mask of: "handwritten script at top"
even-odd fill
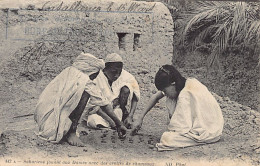
[[[63,1],[57,4],[50,2],[52,1],[48,1],[41,6],[41,10],[46,11],[64,11],[62,10],[71,11],[93,11],[93,12],[97,11],[101,11],[114,12],[118,11],[121,12],[152,12],[155,6],[155,2],[154,4],[148,4],[144,6],[142,6],[144,5],[136,2],[119,4],[121,5],[117,6],[116,7],[116,3],[114,2],[109,3],[106,7],[105,9],[104,6],[92,6],[88,5],[81,1],[77,1],[72,3],[73,4],[65,4]]]

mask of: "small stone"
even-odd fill
[[[141,69],[138,73],[139,74],[146,74],[150,72],[148,69],[143,69],[145,68]]]
[[[251,111],[251,108],[247,106],[244,106],[240,108],[243,110],[246,111]]]
[[[154,94],[158,91],[154,89],[153,89],[152,92],[152,94]]]
[[[147,146],[151,149],[155,148],[155,146],[153,145],[149,145]]]
[[[244,106],[242,104],[238,104],[237,103],[238,107],[242,108]]]
[[[260,124],[260,118],[255,118],[253,121],[254,123],[259,124]]]
[[[252,116],[255,116],[256,118],[256,112],[252,110],[251,109],[249,114]]]
[[[226,101],[230,101],[229,97],[224,97],[223,100]]]
[[[68,157],[78,157],[78,155],[76,154],[70,153],[69,152]]]
[[[258,154],[260,154],[260,148],[259,148],[254,151]]]

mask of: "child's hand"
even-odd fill
[[[139,120],[137,120],[133,123],[131,133],[130,131],[130,135],[134,135],[141,129],[142,123],[143,122],[140,118]]]
[[[112,101],[113,105],[113,109],[117,106],[119,105],[119,98],[116,98]]]
[[[124,124],[126,128],[131,129],[132,127],[133,122],[133,118],[129,116],[124,120]]]
[[[117,128],[118,135],[120,139],[124,139],[126,136],[127,130],[125,126],[123,125],[121,125],[118,127]]]

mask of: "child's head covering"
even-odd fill
[[[121,56],[116,53],[111,53],[110,55],[109,53],[105,59],[105,63],[112,62],[119,62],[123,63],[123,61],[121,57]]]
[[[105,65],[104,61],[101,59],[96,58],[96,57],[91,54],[82,52],[75,60],[73,64],[71,65],[78,69],[87,74],[88,75],[92,75],[90,74],[96,73],[100,70],[104,69]]]

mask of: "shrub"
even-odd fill
[[[253,44],[255,46],[254,48],[259,48],[260,44],[260,19],[259,10],[260,12],[259,4],[254,3],[240,2],[214,2],[198,1],[194,6],[194,10],[188,11],[191,17],[185,27],[183,35],[183,40],[184,44],[191,44],[191,48],[196,48],[201,47],[205,45],[211,45],[212,47],[211,54],[210,54],[208,66],[211,66],[214,62],[218,60],[218,56],[224,53],[228,48],[237,46],[241,49],[247,48]],[[258,53],[259,49],[255,49],[253,54]]]

